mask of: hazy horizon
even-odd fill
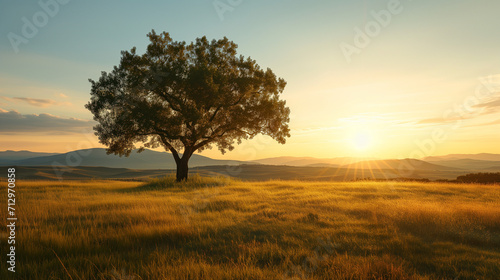
[[[459,156],[459,158],[465,158],[465,156],[474,156],[489,155],[500,156],[500,153],[482,153],[466,154],[460,153],[458,154],[451,154],[437,155],[427,156],[419,158],[386,158],[370,157],[356,156],[326,157],[316,157],[307,155],[303,156],[280,155],[269,157],[261,158],[257,158],[250,160],[245,160],[249,162],[269,159],[282,158],[305,159],[327,160],[338,159],[353,159],[361,161],[378,160],[399,160],[408,159],[425,160],[429,158],[444,158],[456,156]],[[57,154],[62,154],[74,152],[79,150],[75,150],[64,152],[55,152],[33,151],[24,149],[24,150],[8,150],[0,150],[0,153],[5,152],[27,152],[34,153]],[[214,157],[198,153],[196,154],[217,160],[223,160],[246,161],[242,160],[235,159],[228,157]],[[154,149],[145,149],[145,151],[150,150],[148,151],[160,152],[168,154],[171,154],[171,152],[162,150]],[[93,148],[87,148],[90,149],[106,149],[103,147],[95,147]],[[132,154],[137,154],[135,150]],[[88,150],[86,148],[80,150]]]

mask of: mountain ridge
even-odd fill
[[[452,160],[468,159],[475,160],[496,161],[500,161],[500,154],[486,153],[479,153],[477,154],[451,154],[440,156],[431,156],[422,158],[422,160],[427,161],[433,161]]]
[[[135,151],[128,157],[110,154],[106,154],[106,149],[102,148],[90,148],[52,155],[26,158],[19,160],[3,160],[0,156],[0,166],[6,166],[8,165],[17,166],[89,166],[119,168],[142,169],[171,169],[176,168],[175,160],[170,153],[164,152],[159,152],[147,149],[139,153]],[[212,159],[201,155],[194,154],[190,160],[190,167],[213,165],[237,165],[242,163],[241,161]]]

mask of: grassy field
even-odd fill
[[[268,279],[497,279],[500,274],[500,186],[423,183],[359,182],[345,183],[284,181],[242,182],[224,179],[195,177],[185,184],[175,184],[172,178],[158,179],[148,183],[105,181],[19,181],[17,188],[17,263],[15,277],[7,269],[5,235],[2,239],[1,279]],[[7,213],[3,203],[0,213],[5,222]]]

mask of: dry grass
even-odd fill
[[[71,182],[19,181],[17,191],[19,226],[17,230],[18,279],[275,279],[495,279],[500,273],[500,186],[423,183],[402,183],[368,182],[342,183],[286,181],[242,182],[218,178],[195,178],[186,183],[175,184],[173,178],[157,179],[148,183],[105,181],[75,181]],[[1,265],[0,278],[7,280],[9,276],[4,260]],[[6,218],[6,207],[1,207],[0,214]],[[2,252],[7,252],[3,241]]]

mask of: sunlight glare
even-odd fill
[[[353,142],[354,147],[359,151],[364,151],[371,147],[373,141],[372,136],[370,133],[363,131],[359,131],[361,132],[357,132],[354,137]]]

